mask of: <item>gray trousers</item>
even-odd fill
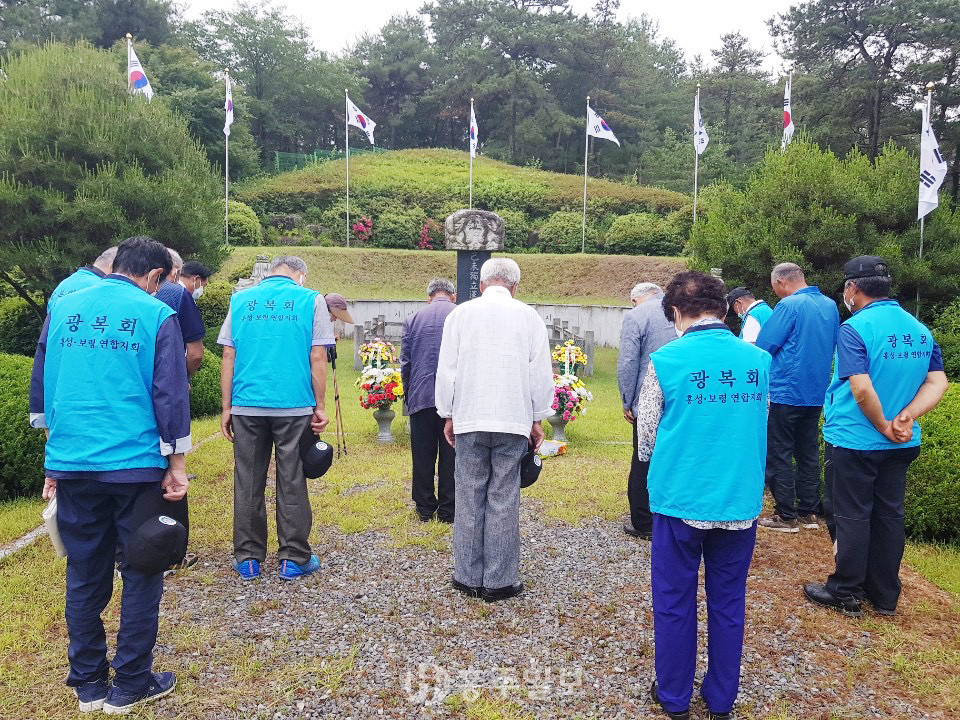
[[[274,446],[276,450],[276,516],[279,547],[278,559],[303,564],[308,561],[312,553],[309,543],[309,536],[312,526],[312,513],[299,451],[300,438],[310,423],[311,416],[290,417],[233,415],[235,471],[234,476],[234,556],[239,563],[249,559],[265,562],[267,542],[267,520],[264,496],[268,470]]]
[[[455,492],[456,511],[453,536],[454,578],[465,585],[490,589],[504,588],[518,582],[520,534],[519,528],[520,462],[528,447],[528,438],[516,434],[489,432],[470,432],[456,435]]]

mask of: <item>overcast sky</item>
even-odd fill
[[[709,62],[710,50],[720,46],[719,38],[723,34],[739,30],[749,38],[752,44],[770,53],[766,66],[770,71],[781,71],[782,63],[773,53],[772,42],[764,22],[775,14],[783,11],[800,0],[669,0],[622,0],[619,15],[621,19],[645,13],[658,21],[663,35],[673,39],[690,59],[698,53]],[[297,16],[310,30],[315,44],[319,49],[331,52],[340,52],[364,33],[377,31],[392,15],[418,11],[424,0],[356,0],[349,2],[330,0],[275,0],[274,6],[285,6],[290,14]],[[187,17],[193,18],[210,9],[230,9],[236,4],[233,0],[181,0],[187,8]],[[583,14],[589,11],[596,0],[572,0],[571,5],[576,13]]]

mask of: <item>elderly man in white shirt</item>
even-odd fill
[[[491,603],[522,594],[524,585],[518,581],[520,537],[519,526],[520,462],[530,447],[538,448],[544,437],[541,421],[551,415],[554,390],[548,339],[543,319],[530,307],[514,298],[520,279],[520,269],[513,260],[493,257],[481,266],[480,281],[482,296],[457,307],[445,320],[439,356],[435,390],[437,413],[446,419],[444,433],[449,443],[456,446],[454,548],[453,588]]]

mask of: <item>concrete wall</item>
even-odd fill
[[[595,345],[600,346],[618,347],[623,315],[631,308],[611,306],[589,306],[554,304],[531,304],[549,325],[556,319],[568,322],[570,328],[579,327],[581,333],[590,330],[594,332]],[[347,302],[354,323],[361,324],[382,315],[386,322],[400,322],[426,305],[426,301],[405,300],[401,301],[360,299]],[[351,335],[351,327],[346,334]]]

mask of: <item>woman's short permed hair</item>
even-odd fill
[[[711,275],[694,271],[686,271],[677,274],[667,286],[662,303],[665,316],[669,321],[674,322],[674,308],[677,308],[684,317],[698,316],[707,313],[722,319],[727,313],[726,287],[722,280]]]

